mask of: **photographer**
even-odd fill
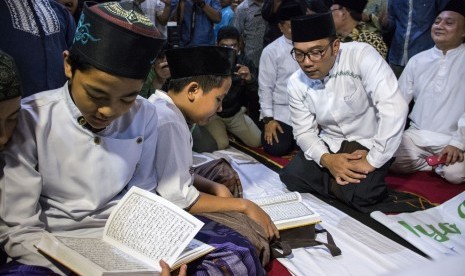
[[[246,109],[244,106],[248,98],[252,98],[257,95],[258,88],[257,79],[257,72],[251,60],[241,54],[241,45],[242,41],[239,32],[235,27],[229,26],[224,26],[218,30],[217,45],[234,49],[237,53],[236,70],[232,79],[232,84],[227,95],[223,100],[222,111],[213,116],[207,125],[205,126],[216,141],[219,150],[224,149],[229,146],[228,131],[240,139],[247,145],[253,147],[258,147],[262,144],[260,140],[261,134],[259,129],[252,120],[246,113]]]

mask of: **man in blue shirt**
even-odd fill
[[[23,96],[26,97],[35,93],[60,87],[67,81],[63,70],[63,51],[67,50],[71,46],[75,30],[75,22],[68,10],[60,4],[54,1],[46,0],[27,0],[23,1],[9,0],[0,1],[0,22],[2,38],[0,40],[0,48],[13,57],[17,65],[23,88]]]
[[[220,22],[221,18],[221,8],[219,0],[173,0],[171,3],[171,10],[177,12],[178,26],[181,26],[181,47],[188,47],[198,45],[215,45],[213,28],[214,24]]]
[[[445,6],[449,0],[419,1],[390,0],[388,4],[388,30],[394,31],[393,37],[388,56],[388,60],[397,77],[399,77],[408,60],[413,56],[418,53],[433,47],[434,43],[431,37],[430,32],[431,26],[437,15]]]
[[[220,0],[220,4],[222,8],[221,11],[221,21],[217,24],[215,25],[214,30],[215,41],[217,41],[217,38],[218,30],[224,26],[228,26],[232,25],[234,17],[234,12],[231,7],[232,0]]]

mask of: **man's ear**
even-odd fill
[[[69,62],[69,51],[65,50],[63,53],[64,63],[64,69],[65,75],[68,80],[71,80],[72,78],[72,68]]]
[[[187,85],[187,95],[190,102],[194,102],[195,99],[201,95],[201,90],[198,83],[196,82],[192,82]]]
[[[333,55],[337,55],[338,52],[340,47],[340,41],[341,40],[337,39],[332,43],[334,43],[333,46]]]

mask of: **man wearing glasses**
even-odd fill
[[[333,19],[330,13],[302,16],[291,20],[293,47],[291,54],[299,64],[300,69],[289,78],[288,87],[293,132],[300,150],[297,155],[280,173],[281,180],[293,191],[318,193],[326,196],[335,197],[352,207],[364,212],[370,212],[370,206],[383,200],[388,194],[384,178],[392,161],[392,157],[400,142],[406,119],[408,107],[399,90],[396,78],[389,66],[374,48],[364,43],[352,42],[341,44],[336,35]]]

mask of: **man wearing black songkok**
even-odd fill
[[[370,206],[384,199],[388,195],[384,179],[393,155],[399,144],[404,127],[408,108],[400,93],[396,79],[391,69],[375,49],[366,44],[357,42],[342,43],[337,39],[333,19],[330,13],[326,13],[295,18],[291,20],[293,47],[291,54],[301,68],[290,77],[288,84],[289,99],[294,137],[301,150],[297,155],[280,173],[280,177],[290,190],[302,192],[314,192],[327,196],[333,196],[358,210],[366,212],[370,211]]]
[[[438,15],[431,28],[431,36],[435,44],[433,48],[420,53],[410,59],[399,80],[399,84],[402,92],[407,101],[414,100],[414,106],[410,115],[411,123],[409,128],[404,133],[401,144],[396,153],[396,159],[391,169],[396,172],[403,173],[412,173],[416,171],[434,171],[450,183],[455,184],[465,184],[465,164],[464,160],[465,142],[465,82],[463,66],[465,62],[465,0],[451,0]],[[431,157],[444,160],[444,164],[428,164],[424,158]]]

